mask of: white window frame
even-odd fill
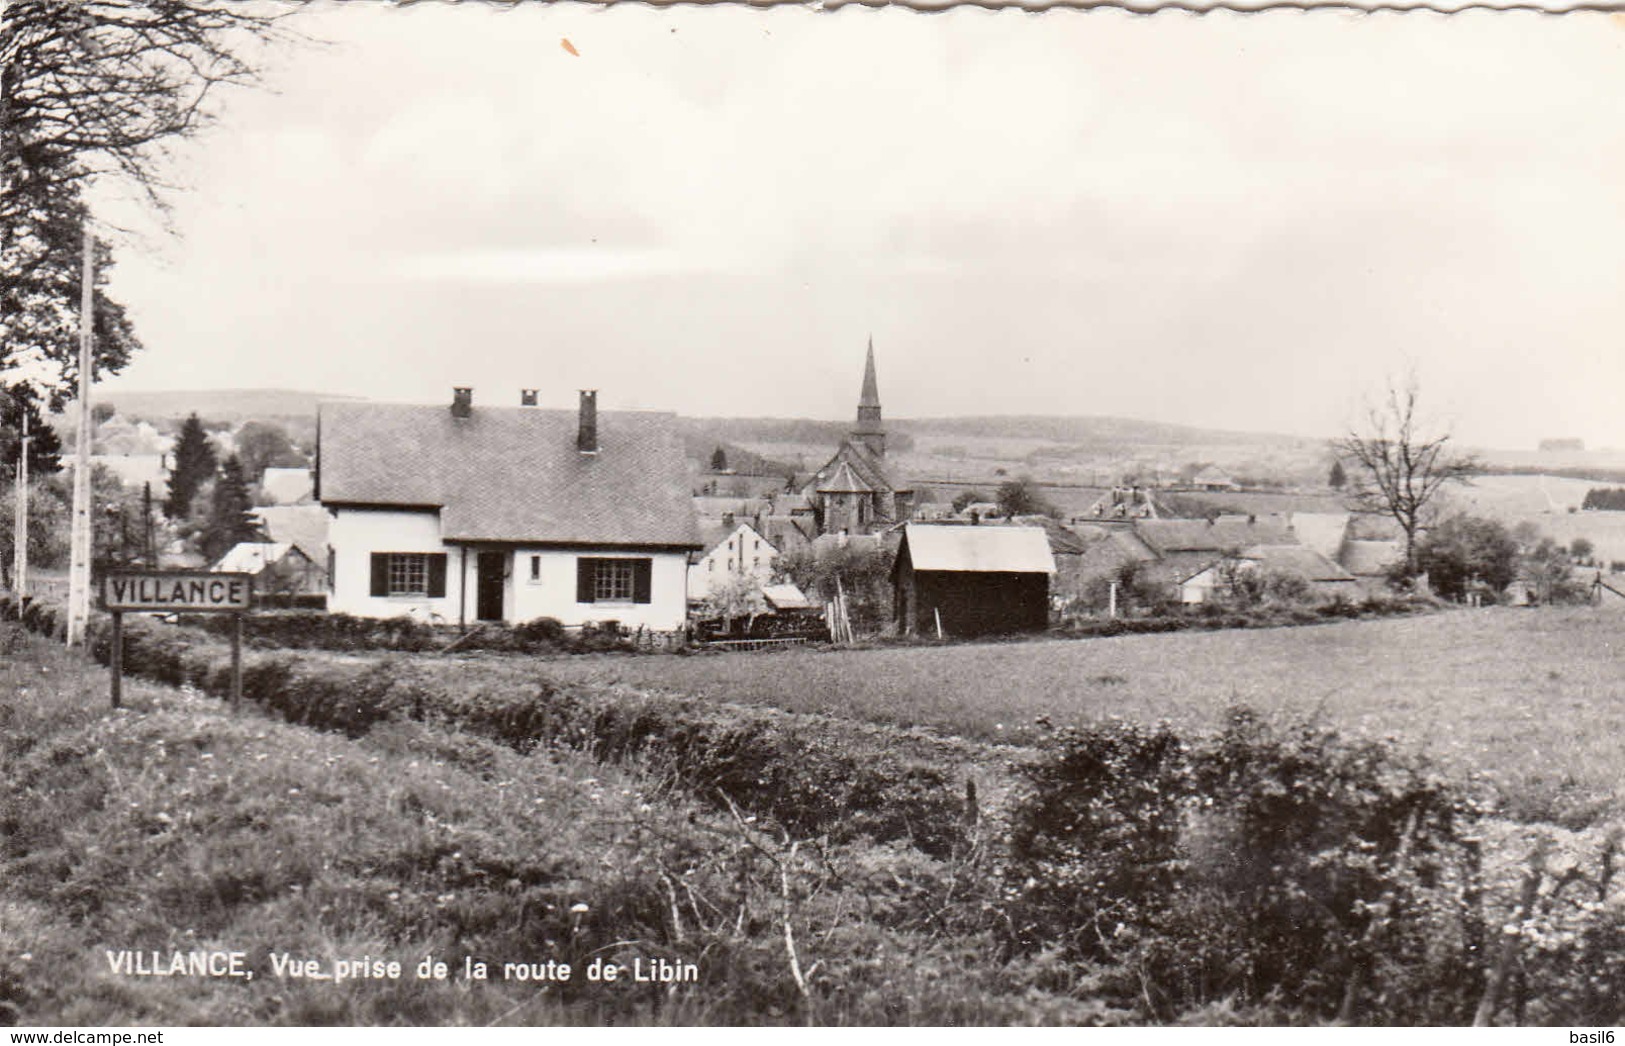
[[[413,598],[420,599],[428,597],[429,570],[427,553],[389,553],[387,583],[387,598]]]
[[[632,559],[605,558],[598,561],[593,577],[594,603],[621,603],[630,604],[634,601],[635,589],[635,568]]]

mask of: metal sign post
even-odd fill
[[[118,708],[121,702],[123,647],[123,613],[130,612],[171,613],[229,613],[233,615],[231,700],[234,710],[241,705],[241,650],[244,614],[251,611],[253,598],[253,575],[241,573],[143,570],[111,572],[104,577],[101,589],[101,604],[113,617],[113,632],[110,658],[112,707]]]

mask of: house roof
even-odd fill
[[[1289,515],[1289,525],[1300,543],[1328,557],[1336,558],[1346,535],[1350,517],[1346,512],[1336,513],[1295,512]]]
[[[263,471],[260,487],[273,504],[281,505],[292,504],[309,499],[313,492],[313,479],[309,468],[290,468],[268,467]]]
[[[1045,517],[1019,517],[1018,522],[1039,527],[1044,530],[1051,552],[1056,555],[1066,555],[1081,556],[1087,551],[1090,542],[1056,520]]]
[[[976,526],[909,523],[903,529],[903,536],[913,568],[918,571],[996,572],[1006,573],[1055,573],[1055,566],[1048,539],[1043,528],[1015,526]]]
[[[1231,483],[1231,478],[1228,473],[1214,465],[1207,465],[1196,472],[1192,479],[1194,483]]]
[[[719,519],[725,514],[731,513],[737,518],[748,518],[767,513],[771,510],[773,503],[770,499],[764,498],[735,497],[711,495],[696,495],[692,499],[695,510],[701,517],[711,517]]]
[[[761,522],[763,536],[772,543],[777,551],[786,551],[809,544],[811,539],[796,517],[778,515],[762,517]]]
[[[729,539],[742,532],[761,540],[771,552],[776,554],[779,550],[768,537],[749,523],[737,522],[731,526],[713,521],[702,521],[699,525],[699,537],[702,554],[707,555],[714,553]]]
[[[1343,546],[1340,556],[1341,563],[1346,570],[1357,576],[1379,576],[1385,574],[1389,567],[1400,560],[1404,554],[1401,542],[1386,540],[1348,540]]]
[[[263,530],[272,542],[283,542],[296,545],[315,562],[324,562],[329,518],[327,511],[321,505],[308,504],[284,506],[255,506],[250,512],[259,518]]]
[[[275,543],[242,542],[230,549],[210,570],[217,572],[242,572],[255,574],[280,561],[294,549],[293,545],[285,542]]]
[[[1355,576],[1315,549],[1300,545],[1278,544],[1255,546],[1241,552],[1241,558],[1258,562],[1263,569],[1295,573],[1312,582],[1355,581]]]
[[[112,472],[123,484],[138,489],[145,483],[151,483],[155,497],[162,497],[167,491],[168,471],[165,467],[163,454],[114,455],[110,454],[92,455],[92,466],[102,466]]]
[[[1210,551],[1189,551],[1170,554],[1158,560],[1141,563],[1138,576],[1151,583],[1180,584],[1210,568],[1221,560],[1222,556]]]
[[[489,541],[564,544],[698,547],[699,539],[683,453],[672,415],[640,412],[598,412],[598,452],[582,453],[577,448],[578,413],[527,407],[474,407],[469,418],[455,418],[445,406],[344,402],[320,405],[320,495],[324,504],[439,507],[443,538],[455,542]]]
[[[1288,529],[1283,522],[1268,520],[1252,522],[1244,518],[1227,519],[1222,518],[1211,521],[1182,519],[1135,520],[1133,526],[1136,534],[1154,551],[1160,555],[1190,551],[1225,552],[1262,544],[1283,544],[1292,541]]]

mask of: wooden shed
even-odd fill
[[[1041,527],[1003,526],[930,525],[910,523],[905,526],[892,571],[895,610],[899,633],[933,635],[968,636],[1043,630],[1048,626],[1050,580],[1056,569],[1046,533]]]

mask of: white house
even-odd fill
[[[724,525],[705,536],[703,553],[689,569],[689,599],[702,600],[711,593],[713,584],[733,576],[750,576],[760,585],[766,586],[772,579],[773,565],[779,550],[749,523],[739,523],[730,530]]]
[[[611,621],[630,627],[673,632],[685,626],[688,554],[700,547],[681,442],[671,414],[596,411],[596,392],[582,392],[578,412],[541,409],[528,389],[516,407],[474,407],[471,389],[458,388],[448,407],[352,402],[322,404],[319,411],[317,497],[329,515],[329,610],[375,618],[409,614],[454,623],[554,618],[568,626]]]

